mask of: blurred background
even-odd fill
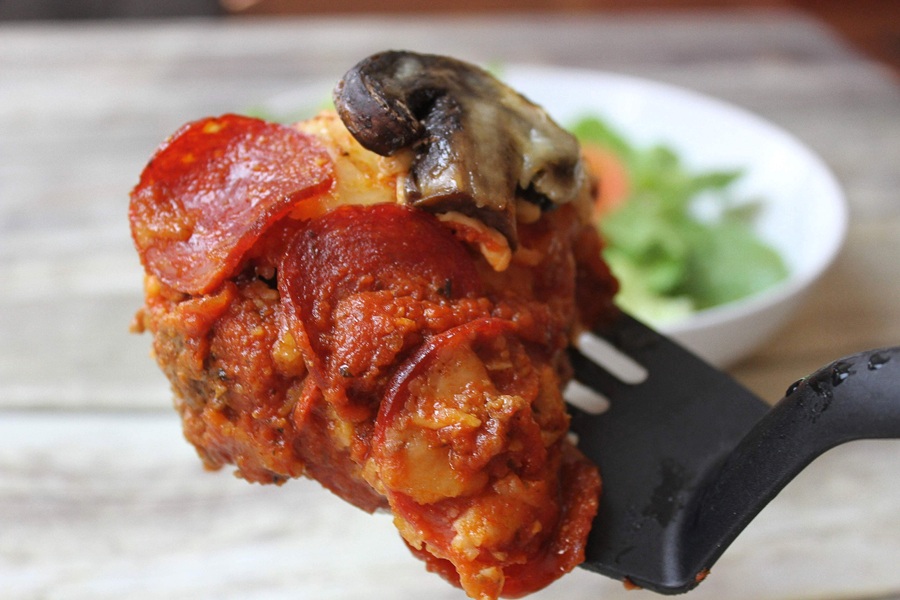
[[[237,16],[372,13],[477,13],[523,11],[571,12],[597,11],[624,12],[673,10],[783,8],[800,10],[824,22],[850,43],[872,58],[887,63],[896,73],[900,73],[900,0],[499,0],[488,3],[481,0],[432,0],[428,2],[417,0],[156,0],[152,2],[137,0],[0,0],[0,20],[54,20],[158,18],[204,16]]]
[[[293,107],[298,97],[321,103],[339,73],[370,52],[396,47],[447,54],[472,61],[618,73],[698,92],[739,106],[788,131],[823,159],[847,193],[852,219],[846,246],[803,310],[773,338],[729,371],[766,400],[776,401],[791,382],[838,356],[900,341],[900,0],[232,0],[0,0],[0,600],[322,600],[419,598],[461,600],[462,594],[423,570],[399,541],[389,517],[370,517],[305,481],[276,488],[233,482],[229,468],[215,476],[204,472],[192,448],[183,440],[166,381],[149,356],[150,337],[128,334],[128,325],[141,302],[141,270],[127,226],[127,195],[156,145],[188,119],[257,107],[260,102]],[[755,520],[690,600],[900,600],[900,443],[851,443],[816,462]],[[619,583],[579,570],[533,600],[655,600],[650,592],[628,591]]]
[[[900,0],[497,0],[491,3],[480,0],[433,0],[426,2],[415,0],[155,0],[151,2],[139,0],[0,0],[0,20],[52,20],[162,18],[200,16],[316,15],[362,13],[478,13],[515,11],[578,12],[590,11],[613,12],[668,11],[708,9],[744,10],[781,8],[798,10],[822,21],[852,45],[872,58],[890,66],[895,74],[900,74]]]

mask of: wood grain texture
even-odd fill
[[[774,8],[799,10],[827,25],[845,40],[874,59],[882,62],[900,76],[900,3],[895,0],[778,0],[498,0],[494,2],[485,2],[478,0],[435,0],[425,3],[414,0],[221,0],[221,6],[230,14],[245,16],[272,15],[420,13],[444,13],[467,14],[539,11],[547,13],[570,12],[578,13],[599,12],[616,15],[656,11],[670,13],[684,11],[733,9],[749,11]]]
[[[764,397],[776,400],[788,384],[838,355],[900,341],[900,201],[900,91],[887,71],[847,48],[818,23],[786,10],[762,12],[685,12],[674,15],[454,17],[315,18],[54,25],[0,25],[0,588],[2,598],[332,598],[463,597],[409,558],[387,516],[367,516],[333,498],[312,482],[292,482],[279,489],[247,485],[226,473],[206,474],[180,433],[164,379],[149,357],[149,338],[128,334],[129,321],[141,301],[141,270],[129,238],[126,215],[128,193],[154,147],[186,120],[255,107],[260,101],[314,82],[332,80],[360,57],[389,46],[426,50],[482,62],[516,62],[609,70],[660,80],[717,96],[756,112],[792,132],[826,159],[847,191],[853,218],[847,246],[802,311],[772,340],[732,372]],[[850,445],[820,459],[753,523],[692,598],[860,598],[900,596],[900,494],[895,475],[900,449],[896,443]],[[588,573],[577,572],[537,598],[650,598]]]
[[[294,599],[403,598],[463,599],[463,594],[429,573],[406,551],[387,514],[368,515],[340,501],[311,481],[292,481],[279,488],[247,484],[224,472],[206,474],[179,435],[177,418],[169,414],[60,414],[6,413],[0,424],[0,578],[6,598],[24,598],[209,600],[224,598]],[[779,598],[870,598],[900,591],[900,574],[896,569],[900,540],[895,528],[900,519],[900,486],[895,477],[900,445],[880,442],[850,444],[824,456],[798,478],[758,517],[717,565],[709,579],[690,596],[696,600]],[[639,600],[656,597],[648,592],[627,591],[621,584],[579,569],[532,598]]]

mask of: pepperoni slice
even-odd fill
[[[129,213],[134,241],[146,269],[174,288],[190,294],[208,293],[237,270],[245,253],[270,225],[287,213],[296,203],[325,191],[332,181],[332,166],[326,151],[313,137],[288,127],[248,117],[229,114],[216,118],[208,118],[187,124],[158,149],[143,172],[132,194]]]
[[[508,598],[519,598],[535,592],[554,582],[562,575],[572,570],[584,561],[585,542],[591,529],[598,505],[598,498],[602,486],[595,466],[573,446],[564,445],[560,479],[562,512],[557,529],[547,544],[522,562],[503,566],[502,596]],[[451,541],[453,532],[446,521],[442,523],[434,507],[417,506],[407,498],[394,498],[394,511],[399,509],[408,515],[415,515],[412,522],[424,530],[442,530],[449,533],[444,537]],[[463,586],[458,568],[453,562],[429,552],[426,545],[420,548],[407,544],[414,555],[427,563],[429,571],[435,572],[454,585]]]
[[[509,436],[522,434],[534,444],[533,451],[543,458],[543,448],[539,429],[533,422],[527,423],[531,400],[538,392],[538,379],[513,332],[514,324],[509,321],[486,317],[453,328],[429,340],[395,375],[382,401],[372,444],[374,456],[380,467],[381,478],[389,489],[399,492],[422,504],[479,493],[488,481],[487,463],[508,451]],[[532,459],[521,453],[517,458]]]
[[[458,299],[480,294],[481,284],[473,259],[464,245],[432,215],[421,210],[393,204],[378,204],[369,206],[345,205],[301,224],[284,253],[278,278],[282,302],[302,345],[310,351],[307,361],[330,401],[335,402],[344,382],[361,373],[349,372],[342,361],[343,354],[365,355],[367,359],[356,361],[363,364],[379,361],[389,365],[394,359],[386,353],[401,351],[395,338],[421,331],[424,327],[423,306],[450,305]],[[351,295],[359,301],[360,309],[340,320],[334,313]],[[340,338],[352,341],[340,348]]]
[[[514,323],[496,318],[483,318],[458,326],[432,338],[398,370],[382,401],[372,441],[372,455],[393,512],[403,525],[400,529],[414,553],[449,580],[462,586],[471,597],[519,596],[541,588],[582,562],[584,539],[596,511],[599,482],[596,470],[563,436],[565,428],[551,413],[564,411],[562,399],[540,379],[541,365],[536,363],[518,338]]]
[[[379,446],[386,442],[387,431],[413,398],[410,387],[415,381],[428,378],[431,371],[436,376],[443,375],[443,381],[433,381],[443,386],[442,392],[449,392],[450,377],[455,376],[457,385],[466,386],[478,380],[483,386],[491,384],[485,378],[483,359],[476,350],[477,346],[486,344],[501,337],[511,337],[515,330],[514,322],[505,319],[484,317],[451,329],[429,340],[421,346],[415,354],[399,367],[383,398],[378,418],[378,427],[372,444]],[[445,365],[450,369],[443,373]],[[419,394],[426,390],[416,389]]]

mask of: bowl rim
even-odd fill
[[[824,206],[832,216],[830,236],[821,250],[800,273],[792,265],[786,279],[766,289],[746,297],[720,305],[696,311],[683,318],[653,326],[669,336],[712,328],[765,311],[797,297],[818,280],[834,262],[845,244],[849,226],[849,207],[845,193],[836,176],[822,158],[793,133],[752,111],[729,101],[682,86],[635,75],[599,69],[561,66],[523,62],[511,62],[500,66],[499,77],[528,98],[527,81],[565,77],[600,85],[615,85],[641,93],[673,97],[683,102],[712,108],[726,117],[736,119],[757,129],[766,137],[776,138],[809,166],[821,187]],[[287,107],[299,114],[308,113],[307,117],[313,116],[329,96],[335,81],[318,76],[260,101],[259,107],[285,113]],[[560,122],[564,120],[547,102],[542,102],[552,118]]]
[[[819,185],[823,211],[827,211],[831,218],[828,238],[821,244],[821,249],[801,271],[791,265],[786,279],[764,290],[724,304],[695,311],[686,317],[654,325],[662,332],[673,335],[714,327],[761,312],[797,297],[814,284],[833,264],[845,244],[849,227],[849,205],[845,193],[836,176],[821,156],[790,131],[750,110],[720,98],[677,85],[628,74],[599,70],[516,63],[503,68],[502,78],[516,80],[513,86],[521,90],[521,82],[531,78],[572,77],[587,81],[592,80],[599,84],[613,84],[649,93],[674,97],[679,101],[713,108],[727,118],[732,118],[756,129],[764,136],[775,139],[808,165]],[[548,110],[554,119],[560,119],[550,106]]]

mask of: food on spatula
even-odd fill
[[[600,243],[591,220],[592,180],[585,172],[576,140],[554,124],[544,112],[477,67],[445,57],[391,51],[364,59],[337,85],[333,110],[290,127],[236,115],[202,119],[182,127],[155,152],[131,195],[130,218],[134,242],[146,270],[146,298],[134,328],[152,333],[155,358],[171,383],[187,437],[211,470],[231,463],[246,481],[277,484],[306,475],[363,510],[387,509],[413,553],[476,599],[523,595],[547,585],[580,563],[602,485],[596,469],[567,438],[568,419],[561,391],[571,376],[566,350],[574,334],[612,313],[616,284],[600,258]]]

